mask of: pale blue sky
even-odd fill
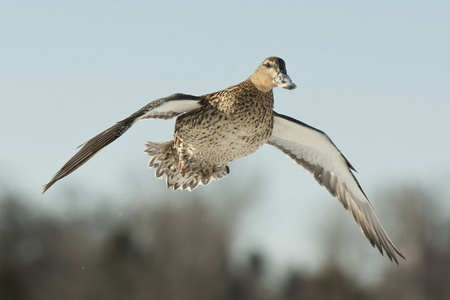
[[[0,120],[3,130],[0,147],[0,178],[30,195],[34,195],[46,205],[56,202],[70,188],[77,186],[88,195],[101,193],[125,201],[135,187],[132,182],[148,185],[148,196],[168,193],[162,180],[155,179],[153,170],[145,168],[149,158],[142,153],[146,140],[165,141],[171,139],[173,122],[153,121],[142,122],[80,169],[56,184],[40,199],[41,186],[75,153],[74,148],[152,100],[178,92],[198,95],[222,89],[246,79],[267,56],[280,56],[286,61],[288,73],[299,88],[293,91],[275,90],[276,110],[305,122],[326,132],[359,172],[357,177],[374,205],[387,199],[379,199],[380,190],[406,182],[419,182],[424,186],[449,191],[447,180],[450,176],[450,35],[449,2],[445,1],[208,1],[45,1],[2,1],[0,5]],[[246,240],[275,251],[288,260],[316,250],[308,230],[320,223],[322,211],[343,210],[337,202],[305,172],[296,166],[277,150],[265,145],[258,153],[230,164],[231,174],[225,179],[197,189],[196,193],[210,193],[226,184],[246,185],[262,190],[264,198],[252,207],[246,219]],[[182,199],[185,193],[176,193]]]

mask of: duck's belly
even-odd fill
[[[265,114],[248,117],[244,115],[232,118],[222,114],[221,115],[215,114],[211,116],[194,120],[189,116],[177,119],[176,133],[181,142],[182,151],[187,160],[200,162],[218,166],[224,165],[233,160],[253,153],[265,143],[272,133],[273,125],[273,118],[270,112]]]

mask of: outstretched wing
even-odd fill
[[[325,186],[332,195],[337,197],[341,203],[351,214],[359,226],[363,233],[374,247],[376,246],[383,255],[383,248],[389,258],[398,264],[396,255],[403,256],[395,247],[384,230],[373,209],[373,208],[352,172],[354,169],[325,133],[299,121],[289,117],[274,112],[274,127],[273,132],[267,143],[278,148],[286,154],[298,164],[313,174],[319,184]]]
[[[70,174],[90,159],[102,149],[118,138],[129,129],[132,125],[141,120],[153,118],[156,119],[167,119],[172,118],[182,113],[191,111],[197,108],[201,107],[201,98],[196,96],[181,94],[174,94],[167,97],[158,99],[148,104],[128,117],[121,121],[79,146],[81,149],[56,173],[49,183],[44,186],[43,193],[49,189],[55,182]]]

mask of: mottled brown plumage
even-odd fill
[[[167,177],[167,187],[194,189],[199,183],[206,184],[212,179],[217,179],[229,174],[227,164],[235,159],[249,155],[264,145],[271,135],[273,126],[273,96],[272,89],[266,92],[259,90],[251,80],[248,79],[239,84],[218,92],[201,96],[202,100],[205,104],[200,108],[180,116],[176,119],[174,139],[172,149],[167,149],[170,154],[164,156],[164,160],[158,159],[151,162],[150,167],[163,164],[164,173],[159,175]],[[161,147],[155,143],[148,143],[146,152],[151,155],[156,153],[155,147]]]
[[[44,188],[44,192],[60,179],[68,175],[85,163],[102,149],[125,133],[132,125],[141,120],[154,118],[165,119],[177,117],[173,139],[163,143],[148,142],[145,152],[152,157],[148,165],[155,169],[156,177],[165,177],[168,188],[192,190],[200,184],[207,185],[211,180],[223,178],[229,173],[228,163],[238,158],[251,154],[265,144],[275,146],[290,157],[294,162],[313,174],[318,183],[326,187],[328,191],[340,201],[344,208],[348,210],[372,245],[377,247],[381,253],[385,252],[390,259],[397,262],[397,255],[403,257],[390,240],[377,217],[370,203],[352,172],[354,169],[325,133],[290,117],[273,112],[274,102],[272,88],[279,87],[289,89],[295,88],[287,73],[284,61],[276,57],[268,57],[249,78],[239,84],[217,92],[200,96],[176,94],[153,101],[128,117],[99,134],[82,145],[80,150],[61,168]]]

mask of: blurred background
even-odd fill
[[[215,299],[447,299],[450,294],[450,189],[446,181],[450,176],[450,101],[450,40],[447,2],[399,1],[364,3],[357,1],[188,1],[45,1],[0,1],[0,154],[0,299]],[[276,149],[265,145],[257,153],[230,163],[231,175],[191,192],[169,191],[147,166],[149,158],[143,154],[145,141],[167,141],[172,138],[174,121],[146,121],[138,124],[75,173],[57,183],[42,197],[41,188],[75,152],[74,148],[151,101],[178,92],[199,95],[222,89],[246,79],[266,57],[274,55],[285,59],[289,75],[299,87],[293,91],[275,89],[275,110],[325,131],[358,171],[357,176],[390,237],[406,258],[397,266],[371,247],[349,214],[323,187]]]

